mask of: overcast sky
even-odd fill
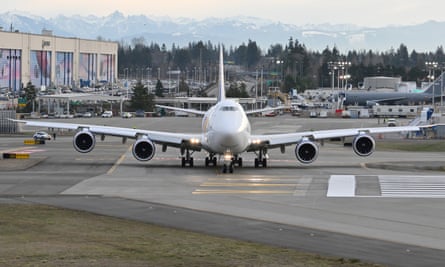
[[[298,25],[327,23],[336,24],[348,23],[363,26],[376,27],[390,25],[408,25],[420,23],[430,20],[445,21],[445,1],[441,0],[335,0],[330,1],[314,0],[147,0],[64,0],[60,1],[48,0],[9,0],[2,2],[2,11],[24,11],[36,15],[48,17],[53,17],[60,14],[67,15],[88,15],[105,16],[117,10],[127,15],[145,15],[168,16],[173,18],[182,17],[200,19],[211,17],[227,17],[243,15],[264,18]]]

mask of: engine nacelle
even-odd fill
[[[317,159],[319,150],[317,144],[309,140],[302,140],[302,141],[298,143],[295,149],[295,154],[297,159],[302,163],[308,164],[311,163]]]
[[[87,153],[92,151],[95,146],[96,141],[95,139],[95,135],[91,133],[91,132],[87,130],[83,130],[76,133],[73,139],[73,145],[76,150],[77,151],[81,153]]]
[[[352,146],[355,153],[360,156],[368,156],[372,154],[374,152],[375,148],[375,140],[370,136],[366,134],[361,134],[357,136],[356,136],[353,141]]]
[[[137,160],[142,161],[148,161],[152,159],[155,154],[156,150],[156,148],[153,142],[144,136],[143,138],[138,139],[133,145],[132,151],[133,155]]]

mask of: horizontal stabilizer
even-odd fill
[[[204,111],[200,111],[195,109],[187,109],[174,107],[162,105],[156,105],[156,107],[161,108],[167,109],[170,110],[178,111],[188,113],[190,114],[201,115],[203,116],[205,113]]]

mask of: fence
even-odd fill
[[[13,110],[0,110],[0,134],[13,134],[17,133],[17,126],[15,122],[8,120],[9,119],[16,119],[16,112]]]

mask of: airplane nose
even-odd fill
[[[221,139],[221,143],[222,145],[227,147],[236,146],[238,142],[237,141],[237,137],[232,134],[224,134]]]

